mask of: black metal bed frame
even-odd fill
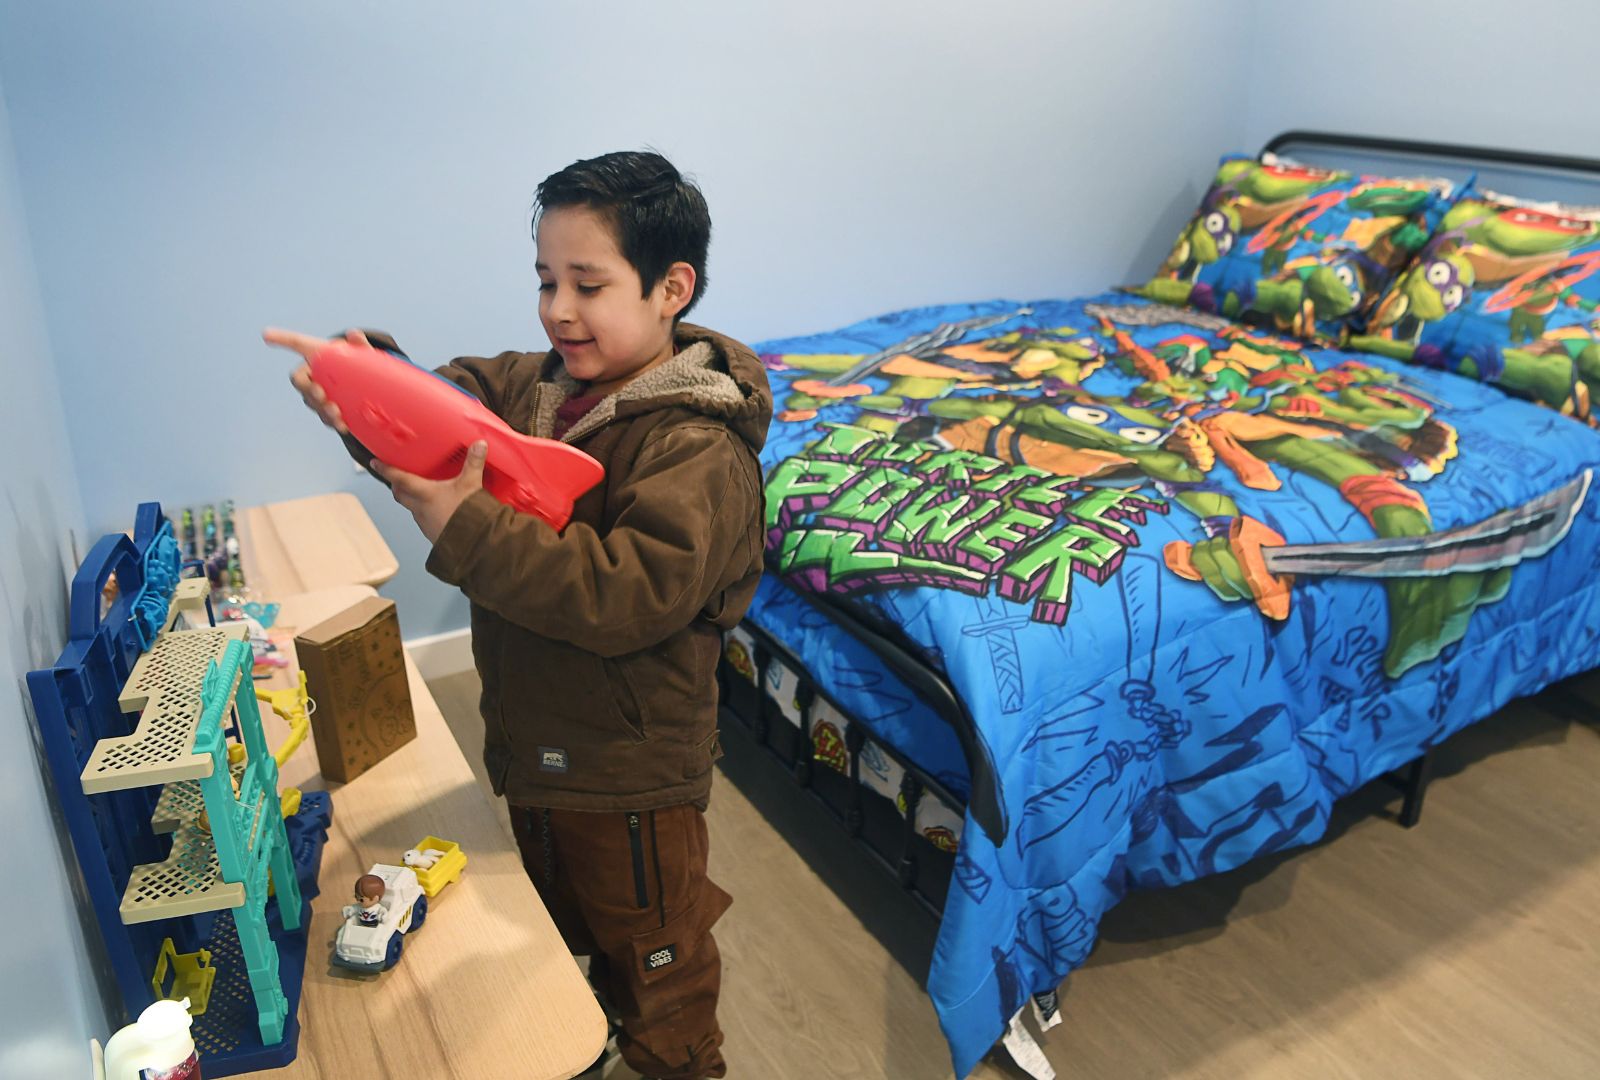
[[[917,808],[922,798],[934,798],[959,816],[966,802],[880,738],[816,684],[803,663],[780,641],[749,621],[742,626],[756,642],[754,680],[734,669],[725,656],[718,668],[721,731],[740,730],[780,765],[798,787],[810,793],[874,862],[891,873],[916,904],[935,919],[940,918],[954,858],[916,832]],[[841,776],[815,758],[813,708],[824,699],[850,722],[845,737],[849,771]],[[899,797],[904,800],[904,811],[862,781],[861,756],[870,744],[904,768]],[[798,676],[797,700],[801,723],[794,727],[767,691],[769,672],[773,663],[783,663]]]
[[[1416,140],[1349,135],[1327,132],[1291,130],[1275,135],[1263,148],[1262,153],[1275,153],[1290,145],[1311,146],[1333,149],[1395,154],[1415,158],[1432,158],[1444,160],[1488,162],[1562,171],[1600,174],[1600,159],[1577,156]]]
[[[797,590],[799,595],[870,649],[956,732],[968,761],[972,787],[969,800],[962,800],[913,761],[871,733],[867,726],[819,687],[801,660],[783,643],[751,622],[741,624],[756,642],[754,683],[724,660],[718,667],[722,730],[744,732],[781,763],[799,787],[814,796],[876,863],[890,871],[913,900],[936,919],[941,915],[954,859],[915,830],[918,801],[932,796],[958,816],[967,812],[998,844],[1008,831],[1004,808],[995,785],[994,765],[966,707],[945,676],[920,657],[918,647],[897,627],[864,608],[837,599]],[[1296,145],[1462,162],[1490,162],[1600,176],[1600,159],[1423,141],[1292,130],[1275,135],[1263,148],[1262,155]],[[813,743],[812,710],[817,700],[825,700],[847,720],[848,775],[830,779],[833,769],[817,766]],[[1396,821],[1408,829],[1418,824],[1434,761],[1433,746],[1407,765],[1384,778],[1405,794]],[[903,811],[861,781],[861,754],[871,744],[905,769],[901,787]],[[766,691],[767,674],[772,663],[782,663],[797,675],[800,724],[795,730]]]

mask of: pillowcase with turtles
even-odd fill
[[[1600,426],[1600,341],[1600,208],[1527,201],[1432,177],[1388,178],[1317,168],[1270,155],[1225,157],[1204,199],[1152,281],[1133,290],[1145,296],[1270,327],[1316,344],[1365,350],[1474,377]]]
[[[1132,290],[1147,297],[1261,325],[1323,345],[1340,345],[1363,321],[1385,290],[1425,244],[1449,208],[1455,191],[1450,181],[1437,178],[1387,178],[1319,168],[1266,154],[1259,158],[1225,156],[1201,204],[1151,282]]]
[[[1600,385],[1600,208],[1532,202],[1485,191],[1465,193],[1449,210],[1420,253],[1374,307],[1363,332],[1351,335],[1348,345],[1488,381],[1598,427],[1593,398]]]

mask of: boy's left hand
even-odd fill
[[[384,464],[374,459],[368,468],[389,483],[396,501],[411,512],[421,531],[430,544],[434,543],[455,511],[466,498],[483,487],[483,475],[487,450],[487,443],[479,440],[469,448],[466,460],[459,475],[451,479],[435,481]]]

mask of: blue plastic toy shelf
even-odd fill
[[[180,556],[171,525],[155,502],[139,506],[133,536],[107,535],[94,546],[71,583],[69,639],[55,667],[27,675],[41,742],[125,1012],[128,1023],[159,996],[190,997],[195,1039],[207,1077],[283,1066],[295,1058],[310,906],[332,811],[327,793],[304,793],[293,816],[283,817],[276,760],[266,745],[251,677],[252,653],[241,628],[213,623],[206,578],[180,578]]]

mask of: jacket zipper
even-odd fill
[[[649,903],[645,873],[645,866],[640,813],[630,812],[626,814],[631,852],[637,907],[647,910]]]

